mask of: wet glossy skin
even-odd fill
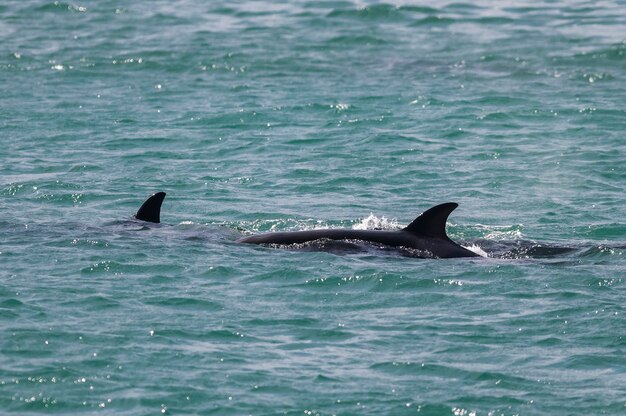
[[[447,238],[427,237],[418,236],[406,230],[392,231],[359,230],[345,229],[323,229],[306,231],[268,233],[255,235],[242,238],[236,241],[243,243],[258,244],[276,244],[283,245],[300,244],[321,239],[340,240],[356,240],[386,245],[393,247],[404,247],[431,252],[435,257],[444,258],[469,257],[478,257],[476,253],[466,249]]]

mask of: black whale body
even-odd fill
[[[394,247],[400,247],[412,249],[424,252],[426,257],[450,258],[463,257],[477,257],[477,254],[457,244],[448,237],[445,231],[446,220],[449,215],[459,204],[453,203],[445,203],[431,208],[416,219],[408,226],[403,229],[395,231],[340,229],[326,229],[290,232],[277,232],[254,235],[241,238],[237,241],[242,243],[286,245],[301,244],[321,239],[338,240],[356,240]]]
[[[457,244],[448,237],[445,231],[447,219],[451,212],[457,208],[458,204],[450,202],[435,206],[424,212],[405,228],[396,231],[378,230],[329,229],[287,232],[277,232],[260,234],[248,236],[238,239],[238,243],[276,245],[288,245],[301,244],[319,240],[344,240],[351,241],[355,240],[388,246],[412,249],[429,254],[423,257],[453,258],[462,257],[478,257],[479,255]],[[156,223],[160,223],[160,209],[166,194],[162,191],[147,199],[134,216],[140,220]]]

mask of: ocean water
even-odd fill
[[[423,415],[626,415],[626,208],[626,3],[569,1],[286,1],[8,1],[0,7],[0,414]],[[324,250],[324,244],[284,249],[237,244],[234,240],[249,233],[333,227],[394,229],[405,225],[430,206],[451,200],[460,204],[447,223],[450,237],[487,257],[458,259],[419,259],[375,246],[356,250]],[[142,201],[156,191],[168,192],[158,227],[131,220]]]

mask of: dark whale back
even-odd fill
[[[396,231],[363,230],[345,229],[327,229],[287,232],[277,232],[260,234],[244,237],[236,241],[243,243],[287,245],[300,244],[321,239],[340,240],[358,240],[371,243],[382,244],[393,247],[404,247],[427,252],[436,257],[446,258],[461,257],[477,257],[477,254],[457,244],[448,237],[445,230],[447,219],[450,214],[459,204],[453,203],[444,203],[431,208],[422,214],[402,230]]]

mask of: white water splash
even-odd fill
[[[473,245],[465,246],[461,246],[473,252],[478,255],[486,258],[489,257],[488,253],[486,253],[483,249],[476,245],[472,244]]]
[[[400,228],[400,227],[395,219],[389,219],[384,216],[380,218],[371,213],[369,216],[361,220],[361,222],[353,225],[351,229],[360,230],[370,230],[375,229],[392,230]]]

